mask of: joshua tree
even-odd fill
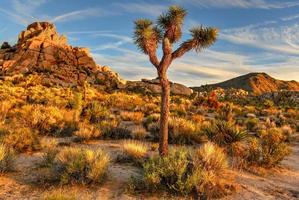
[[[140,19],[135,21],[134,41],[138,48],[144,53],[149,56],[149,60],[156,68],[161,87],[162,88],[161,99],[160,133],[159,148],[160,155],[163,156],[168,153],[168,124],[169,112],[170,90],[170,84],[167,75],[167,71],[173,60],[182,56],[187,52],[193,49],[198,52],[212,45],[216,40],[218,30],[214,28],[201,26],[195,27],[190,30],[192,38],[181,43],[179,47],[174,52],[172,46],[179,41],[182,35],[182,27],[184,19],[187,13],[186,10],[178,6],[171,6],[166,13],[162,14],[158,19],[155,25],[150,19]],[[157,51],[159,44],[162,44],[163,55],[160,61],[158,58]]]

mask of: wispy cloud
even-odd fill
[[[272,26],[257,26],[253,25],[244,27],[223,30],[220,35],[220,39],[228,41],[232,43],[245,45],[254,47],[270,51],[278,52],[288,54],[295,55],[299,55],[298,47],[299,43],[299,24],[294,24],[290,25]]]
[[[299,6],[299,1],[288,1],[258,0],[174,0],[174,2],[184,3],[188,3],[204,8],[216,7],[217,8],[239,8],[248,9],[252,8],[261,9],[277,9],[288,8],[292,7]]]
[[[135,13],[141,13],[156,17],[157,16],[159,16],[167,7],[160,4],[154,4],[142,2],[143,3],[119,3],[113,4],[118,7],[122,10],[126,12]]]
[[[99,8],[88,8],[86,9],[78,10],[65,13],[62,14],[58,16],[52,18],[50,21],[55,22],[62,22],[71,21],[75,20],[84,19],[88,17],[93,17],[106,16],[113,15],[116,13],[109,11],[109,12]]]
[[[294,20],[299,18],[299,14],[294,14],[296,15],[292,15],[285,17],[281,18],[281,20],[286,21]]]

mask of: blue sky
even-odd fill
[[[55,23],[59,33],[67,35],[70,45],[89,47],[98,64],[109,66],[124,78],[131,80],[138,80],[142,78],[156,78],[156,70],[149,62],[147,57],[139,52],[132,42],[133,20],[140,18],[149,18],[154,20],[171,5],[181,5],[189,11],[185,21],[183,40],[188,39],[189,35],[188,30],[193,26],[197,25],[214,26],[220,29],[219,39],[214,46],[200,53],[191,52],[173,63],[169,70],[169,78],[173,81],[192,86],[222,81],[249,72],[264,72],[268,73],[276,78],[288,80],[299,80],[299,0],[170,0],[145,0],[141,1],[133,0],[14,0],[0,0],[0,42],[7,41],[16,43],[18,33],[33,21],[51,21]]]

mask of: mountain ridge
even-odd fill
[[[233,88],[236,89],[241,89],[249,92],[255,94],[260,94],[270,92],[274,92],[282,90],[284,90],[299,91],[299,82],[295,81],[296,80],[289,81],[279,80],[272,77],[266,73],[264,72],[252,72],[247,74],[236,77],[222,82],[213,84],[209,84],[198,87],[191,87],[193,90],[198,91],[203,91],[203,90],[220,88],[227,89]]]

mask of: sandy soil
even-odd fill
[[[43,178],[47,173],[44,169],[40,169],[38,165],[41,159],[41,153],[36,153],[32,154],[23,154],[18,157],[14,171],[0,176],[0,200],[11,200],[42,199],[45,195],[58,190],[62,191],[62,193],[75,195],[78,199],[83,200],[90,199],[95,200],[118,199],[167,199],[167,196],[156,195],[156,197],[150,197],[144,194],[139,194],[135,196],[127,194],[126,189],[131,176],[138,173],[138,168],[128,164],[112,163],[109,169],[107,180],[100,186],[66,186],[62,187],[48,184]],[[298,142],[293,145],[293,152],[288,158],[283,161],[280,169],[273,170],[262,176],[247,172],[241,171],[234,171],[237,183],[241,185],[238,192],[231,196],[225,197],[224,200],[255,199],[259,200],[276,199],[299,199],[299,144]],[[121,152],[121,141],[96,141],[85,144],[71,144],[71,145],[94,149],[98,148],[102,148],[109,152],[113,160]]]

